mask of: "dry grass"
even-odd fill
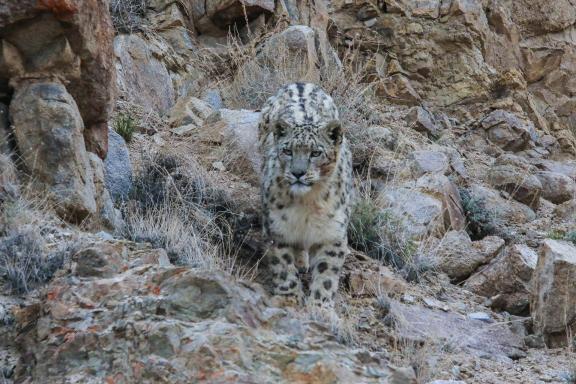
[[[114,27],[118,33],[133,33],[141,30],[147,8],[147,0],[111,0],[109,7]]]
[[[235,206],[224,192],[213,188],[207,183],[207,179],[200,167],[183,166],[184,161],[176,156],[164,154],[155,154],[144,159],[135,178],[133,191],[123,210],[127,224],[127,237],[132,240],[149,242],[166,250],[172,262],[181,265],[186,265],[206,270],[221,270],[246,279],[254,271],[245,269],[237,260],[239,248],[235,241],[234,232]]]

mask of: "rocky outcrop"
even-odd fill
[[[576,182],[569,177],[559,173],[545,171],[541,171],[536,174],[542,185],[542,197],[556,204],[560,204],[576,197]]]
[[[527,246],[522,244],[517,244],[509,247],[486,266],[474,274],[466,280],[464,287],[477,294],[490,298],[492,307],[496,309],[504,310],[514,314],[527,314],[529,309],[529,305],[531,298],[531,281],[538,259],[538,254],[533,250]]]
[[[37,2],[32,0],[6,3],[0,7],[0,35],[2,50],[0,57],[0,85],[9,83],[18,90],[21,79],[59,79],[65,83],[68,91],[76,102],[86,129],[83,133],[88,150],[104,158],[107,151],[107,122],[115,92],[112,47],[113,28],[106,4],[103,0],[75,1],[62,0]],[[7,91],[0,88],[0,93]]]
[[[62,84],[45,82],[31,82],[26,84],[21,84],[15,94],[10,107],[10,115],[14,125],[14,135],[24,163],[35,180],[36,187],[46,192],[61,216],[78,223],[96,212],[95,192],[91,169],[83,135],[84,125],[75,101]]]
[[[481,241],[472,242],[468,234],[464,231],[450,231],[443,237],[438,246],[434,248],[431,262],[434,267],[445,273],[452,279],[457,281],[461,281],[469,276],[480,266],[487,263],[498,254],[504,245],[504,241],[497,237],[487,237]]]
[[[534,276],[533,296],[531,303],[532,316],[536,331],[545,337],[545,341],[549,347],[553,347],[570,344],[570,336],[576,331],[576,286],[574,282],[576,278],[576,247],[569,242],[547,239],[543,242]]]
[[[176,96],[172,79],[168,70],[152,49],[151,44],[138,35],[118,35],[114,41],[114,51],[117,61],[117,79],[119,91],[131,102],[141,106],[148,110],[152,110],[160,114],[167,112],[175,103]]]
[[[351,350],[333,340],[329,330],[320,323],[301,319],[289,310],[271,306],[267,296],[257,284],[234,284],[225,274],[171,266],[164,251],[120,242],[93,243],[76,253],[73,264],[73,278],[58,278],[46,288],[47,295],[35,307],[19,309],[16,314],[16,325],[20,329],[18,343],[25,359],[21,359],[15,370],[14,379],[52,382],[72,380],[79,382],[116,381],[133,382],[167,380],[173,383],[270,383],[325,383],[338,381],[354,383],[411,382],[389,370],[384,360],[368,351]]]
[[[106,187],[111,197],[115,201],[121,201],[127,199],[132,188],[132,168],[128,148],[124,139],[117,133],[113,129],[109,128],[109,149],[108,154],[104,162],[104,172]]]

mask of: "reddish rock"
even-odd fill
[[[65,82],[68,91],[74,98],[84,122],[87,149],[105,158],[107,149],[107,131],[102,128],[107,122],[115,93],[115,74],[112,49],[113,29],[108,9],[108,2],[103,0],[24,0],[15,2],[3,2],[0,6],[0,34],[4,41],[4,46],[11,46],[11,58],[0,58],[7,68],[0,72],[0,84],[9,80],[13,86],[17,86],[21,79],[30,78],[58,78]]]

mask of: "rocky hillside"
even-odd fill
[[[205,0],[22,0],[0,2],[0,285],[0,382],[12,383],[496,383],[576,383],[576,2],[572,0]],[[346,262],[334,310],[290,306],[271,296],[259,212],[259,155],[255,144],[260,105],[282,85],[295,80],[319,83],[337,102],[353,152],[357,195],[348,239],[354,251]]]

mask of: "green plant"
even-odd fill
[[[126,142],[131,142],[133,135],[136,130],[136,122],[129,114],[125,114],[121,113],[122,114],[118,114],[114,121],[114,130],[125,139]]]
[[[495,234],[497,227],[493,219],[494,215],[488,210],[486,208],[483,200],[472,196],[469,190],[461,188],[459,192],[461,198],[464,211],[467,221],[467,225],[466,229],[472,240],[479,240],[487,236]]]
[[[547,233],[547,238],[548,238],[556,240],[562,240],[566,241],[571,242],[576,245],[576,231],[572,231],[566,232],[559,230],[554,229]]]

